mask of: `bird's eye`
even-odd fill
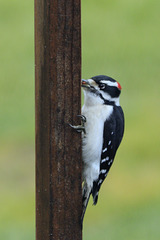
[[[99,87],[100,89],[104,89],[105,88],[105,84],[101,83],[100,85],[99,83]]]

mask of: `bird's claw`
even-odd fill
[[[70,124],[68,125],[71,127],[76,130],[76,131],[81,133],[83,131],[85,133],[86,133],[84,124],[86,123],[86,117],[83,115],[76,115],[81,118],[82,124],[80,125],[75,126]]]
[[[77,115],[77,117],[80,117],[82,122],[82,124],[86,123],[86,117],[83,115]]]
[[[69,124],[70,127],[76,130],[76,131],[81,133],[83,131],[85,134],[85,127],[84,127],[81,125],[74,126],[74,125]]]

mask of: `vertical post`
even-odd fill
[[[67,123],[76,124],[78,120],[77,115],[80,114],[81,102],[80,86],[81,72],[81,39],[80,0],[35,0],[35,70],[36,82],[35,86],[36,90],[36,240],[81,240],[82,236],[80,219],[82,205],[81,198],[81,135],[71,129]]]

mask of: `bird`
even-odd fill
[[[93,204],[96,205],[98,201],[99,192],[103,182],[107,176],[110,169],[112,165],[118,148],[122,140],[124,132],[124,114],[121,106],[119,100],[122,88],[119,82],[112,78],[108,76],[104,75],[99,75],[86,79],[82,79],[81,84],[84,94],[84,104],[82,108],[82,114],[80,115],[82,124],[77,126],[69,125],[73,128],[82,133],[82,159],[83,163],[82,172],[82,209],[81,222],[83,225],[83,220],[90,197],[92,194],[93,200]]]

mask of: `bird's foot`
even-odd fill
[[[76,130],[76,131],[81,133],[82,132],[86,133],[85,129],[86,117],[83,115],[78,115],[76,116],[81,118],[82,125],[81,123],[81,125],[77,125],[77,126],[69,124],[69,126]]]

